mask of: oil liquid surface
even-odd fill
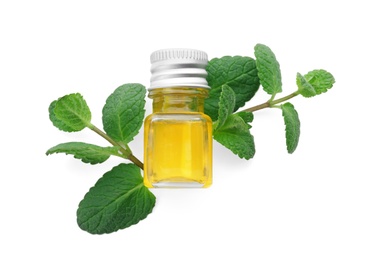
[[[172,114],[168,113],[157,113],[148,117],[145,122],[145,140],[144,144],[145,148],[144,175],[144,184],[148,187],[207,187],[211,185],[212,181],[212,123],[208,116],[200,113]]]

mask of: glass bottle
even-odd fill
[[[153,113],[146,118],[144,124],[144,184],[148,187],[186,188],[195,187],[203,188],[211,186],[212,181],[212,122],[209,116],[204,113],[204,100],[208,95],[209,87],[205,78],[207,74],[205,68],[208,62],[207,54],[201,51],[189,49],[166,49],[154,52],[151,56],[151,84],[149,90],[149,98],[153,99]]]

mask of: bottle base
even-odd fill
[[[152,183],[153,188],[204,188],[205,186],[204,184],[195,182],[159,182],[157,183]]]
[[[144,179],[144,184],[149,188],[206,188],[210,186],[212,182],[199,182],[194,180],[190,180],[185,178],[170,178],[172,179],[168,179],[152,182],[150,182],[146,179]]]

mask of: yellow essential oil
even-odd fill
[[[212,122],[209,116],[204,114],[204,100],[208,95],[209,88],[205,79],[206,75],[205,68],[208,56],[203,52],[185,49],[170,49],[158,51],[152,54],[152,70],[151,87],[149,91],[149,96],[153,101],[153,113],[146,118],[144,125],[144,184],[148,187],[188,188],[193,187],[205,188],[210,186],[212,182]]]

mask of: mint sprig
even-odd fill
[[[299,141],[300,131],[300,123],[298,113],[290,103],[286,103],[282,105],[278,105],[298,95],[306,97],[312,97],[325,92],[332,87],[335,82],[334,77],[328,72],[324,70],[314,70],[309,72],[303,76],[297,72],[296,81],[298,89],[294,92],[281,98],[275,99],[276,95],[282,91],[282,86],[280,66],[275,55],[270,48],[262,44],[257,44],[254,49],[257,72],[258,77],[264,91],[271,95],[267,102],[245,109],[233,114],[229,112],[228,117],[230,120],[226,127],[220,127],[220,125],[225,125],[225,111],[231,111],[230,107],[234,106],[234,102],[232,98],[224,98],[231,96],[228,92],[231,92],[224,86],[221,87],[222,91],[213,94],[211,101],[207,99],[206,103],[213,103],[217,97],[219,101],[217,108],[219,108],[217,116],[212,116],[214,123],[214,139],[242,158],[249,159],[253,157],[255,152],[253,137],[249,131],[250,124],[253,119],[252,113],[259,110],[267,108],[275,108],[282,109],[286,130],[285,134],[288,153],[293,153],[296,149]],[[212,93],[213,88],[219,89],[218,84],[212,86],[213,82],[218,82],[218,78],[223,72],[214,73],[212,69],[209,73],[208,78]],[[217,59],[217,64],[219,68],[228,67],[228,64],[237,63],[240,57],[232,57],[226,56],[225,66],[219,63],[224,59]],[[246,127],[231,119],[235,114],[242,117],[246,125]],[[245,81],[252,81],[254,78],[254,74],[250,74],[250,79]],[[237,111],[239,107],[235,104],[233,111]],[[243,143],[243,150],[240,149],[239,143]],[[230,128],[230,122],[234,122]],[[241,130],[243,128],[248,128],[248,130]],[[250,114],[241,114],[246,112]]]
[[[152,211],[156,201],[155,197],[143,184],[143,179],[139,171],[143,168],[143,163],[132,154],[129,144],[138,133],[143,124],[146,89],[142,84],[133,83],[121,85],[107,99],[103,109],[103,131],[91,123],[91,112],[86,102],[81,94],[75,93],[64,96],[52,102],[49,107],[49,118],[55,127],[62,131],[75,132],[88,128],[107,140],[111,146],[104,147],[81,142],[70,142],[57,145],[47,150],[46,155],[61,153],[69,154],[85,163],[93,164],[104,163],[111,155],[133,162],[129,164],[120,164],[104,174],[88,192],[80,203],[77,212],[77,222],[81,229],[93,234],[102,234],[114,232],[131,226],[146,218]],[[280,66],[275,55],[270,48],[262,44],[257,44],[254,49],[255,59],[243,56],[227,56],[210,60],[206,68],[208,73],[207,80],[211,88],[209,96],[205,101],[205,112],[213,119],[213,138],[241,158],[250,159],[256,154],[254,139],[250,131],[254,117],[256,111],[267,108],[281,109],[285,128],[286,145],[288,153],[293,153],[297,148],[301,131],[298,113],[292,104],[286,101],[299,95],[306,97],[313,97],[326,92],[331,88],[335,82],[333,75],[324,70],[313,70],[303,75],[297,72],[296,77],[297,90],[290,94],[276,99],[276,95],[282,92],[282,84]],[[244,109],[245,104],[252,99],[259,88],[260,83],[265,92],[270,95],[269,99],[264,103]]]
[[[131,160],[135,164],[121,164],[105,174],[87,194],[80,204],[77,214],[77,221],[81,229],[93,234],[110,233],[130,226],[137,223],[151,213],[155,203],[155,196],[144,186],[140,171],[143,167],[143,163],[133,155],[128,144],[137,134],[143,123],[146,88],[140,84],[124,84],[116,89],[114,93],[108,97],[103,110],[103,120],[105,132],[91,123],[91,112],[86,102],[80,93],[66,95],[52,102],[49,107],[49,117],[53,124],[60,130],[69,132],[82,130],[87,127],[107,140],[113,146],[105,147],[79,142],[70,142],[57,145],[49,149],[46,153],[48,155],[58,153],[70,154],[86,163],[95,164],[104,162],[112,155]]]

